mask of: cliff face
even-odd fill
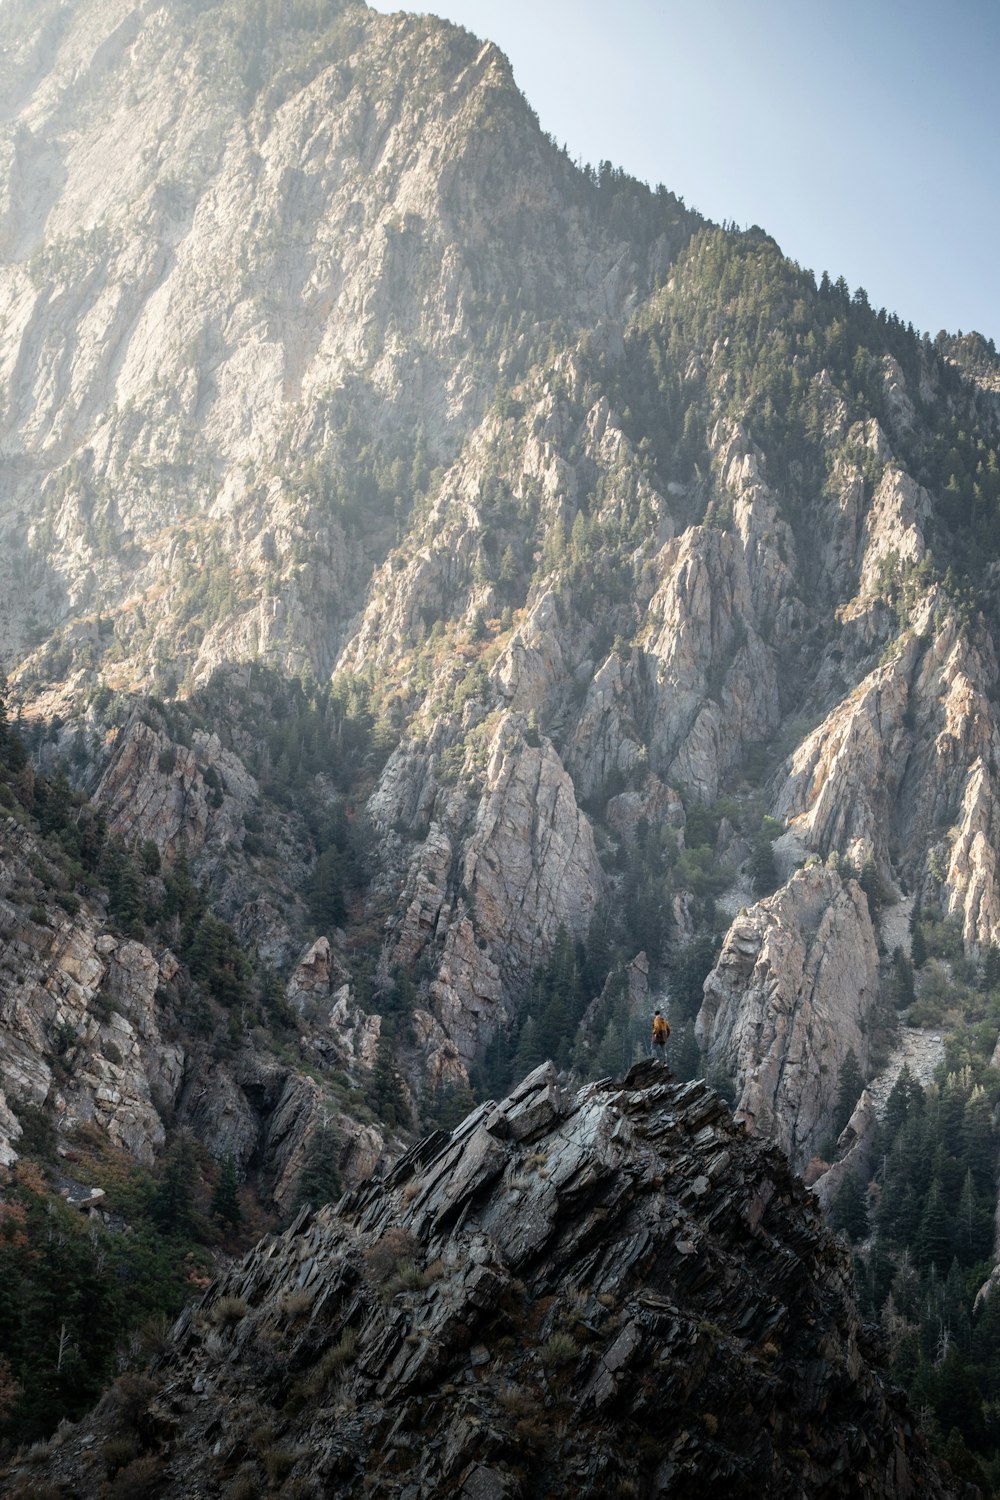
[[[696,1027],[709,1064],[735,1080],[735,1119],[780,1144],[800,1171],[829,1133],[840,1065],[851,1050],[867,1077],[872,1024],[879,996],[879,957],[866,897],[854,881],[843,883],[838,875],[816,866],[797,872],[778,894],[759,903],[738,917],[727,934],[717,964],[705,983],[705,996]]]
[[[66,1134],[86,1124],[98,1124],[113,1142],[147,1164],[166,1137],[160,1116],[173,1108],[181,1088],[186,1057],[181,1046],[163,1039],[155,994],[162,977],[177,969],[169,950],[159,960],[140,942],[123,942],[105,930],[97,913],[84,907],[72,917],[56,904],[41,905],[45,894],[35,871],[45,868],[42,853],[29,834],[8,817],[0,833],[0,865],[7,892],[35,898],[28,911],[8,897],[0,906],[4,944],[4,995],[0,1050],[3,1062],[4,1102],[0,1112],[0,1152],[6,1165],[14,1158],[22,1128],[15,1112],[49,1105],[58,1129]]]
[[[135,1435],[133,1469],[166,1496],[201,1497],[280,1478],[305,1493],[446,1493],[485,1496],[597,1495],[625,1489],[691,1496],[712,1492],[942,1497],[958,1493],[930,1464],[905,1412],[873,1366],[851,1297],[848,1256],[823,1230],[817,1211],[776,1152],[748,1141],[704,1083],[673,1085],[656,1064],[643,1064],[620,1083],[606,1082],[567,1098],[547,1066],[529,1077],[503,1103],[483,1105],[449,1137],[437,1134],[412,1150],[384,1180],[348,1195],[337,1208],[303,1213],[283,1236],[266,1241],[216,1282],[176,1326],[165,1352],[140,1388],[110,1392],[98,1412],[67,1434],[45,1464],[44,1477],[89,1497],[105,1482],[95,1451],[117,1431]]]
[[[58,877],[45,844],[10,816],[0,822],[0,879],[7,894],[0,904],[3,992],[0,1034],[0,1164],[7,1166],[22,1153],[24,1128],[42,1112],[52,1124],[57,1154],[67,1155],[81,1130],[94,1126],[132,1160],[149,1166],[166,1140],[166,1123],[193,1130],[218,1160],[231,1154],[241,1176],[251,1173],[262,1195],[289,1210],[310,1140],[320,1126],[332,1121],[341,1128],[340,1169],[350,1182],[369,1175],[385,1144],[381,1130],[344,1117],[341,1104],[311,1078],[270,1054],[267,1046],[215,1049],[205,1041],[211,1030],[211,1003],[203,993],[191,1005],[191,979],[169,947],[126,939],[97,900],[63,906],[58,899]],[[338,1011],[327,973],[320,979],[297,968],[288,986],[289,1001],[301,1000],[308,985],[320,1018],[305,1033],[330,1064],[364,1075],[374,1065],[373,1041],[366,1046],[362,1021],[343,998]]]
[[[425,1101],[468,1082],[493,1048],[510,1066],[546,965],[565,937],[580,989],[546,1046],[569,1058],[577,1022],[610,981],[644,951],[655,992],[685,943],[720,930],[713,902],[749,865],[765,812],[787,825],[797,856],[841,854],[956,921],[971,959],[999,937],[995,560],[1000,551],[997,400],[988,357],[973,341],[932,347],[863,297],[802,272],[761,231],[724,231],[614,169],[580,170],[541,133],[497,49],[432,18],[376,15],[358,4],[180,4],[80,0],[3,32],[4,121],[0,122],[0,441],[4,545],[0,552],[0,650],[41,761],[61,753],[126,846],[155,845],[167,868],[186,862],[245,946],[288,971],[325,939],[341,965],[291,986],[311,1067],[371,1076],[405,1010],[410,1090]],[[864,1061],[875,986],[872,940],[850,886],[805,898],[812,875],[737,920],[713,978],[700,1029],[713,1061],[738,1079],[742,1108],[803,1158],[822,1130],[830,1084],[849,1046]]]

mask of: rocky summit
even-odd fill
[[[148,1376],[120,1378],[94,1414],[61,1436],[44,1463],[47,1495],[99,1496],[110,1454],[128,1457],[115,1482],[182,1500],[256,1494],[418,1497],[618,1496],[943,1497],[963,1493],[933,1466],[898,1395],[878,1372],[852,1297],[849,1259],[780,1155],[732,1124],[726,1104],[700,1081],[678,1084],[658,1063],[642,1063],[618,1083],[607,1079],[567,1096],[549,1064],[532,1073],[504,1101],[481,1105],[450,1136],[437,1132],[410,1150],[391,1171],[329,1207],[304,1210],[284,1234],[267,1239],[221,1276],[181,1318]]]

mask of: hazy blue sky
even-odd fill
[[[584,161],[609,160],[652,184],[661,181],[710,218],[761,224],[799,263],[864,286],[872,299],[931,332],[976,328],[1000,342],[1000,88],[1000,0],[649,0],[440,0],[425,7],[495,41],[511,59],[519,85],[538,113],[543,127]],[[376,0],[379,11],[402,8]]]

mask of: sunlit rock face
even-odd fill
[[[719,959],[705,983],[705,996],[696,1027],[710,1065],[734,1079],[735,1117],[755,1132],[778,1143],[801,1170],[829,1134],[836,1100],[839,1067],[852,1050],[866,1077],[872,1024],[879,996],[879,955],[866,897],[855,881],[843,882],[837,874],[817,866],[798,872],[780,891],[739,915],[726,936]]]

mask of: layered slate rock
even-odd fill
[[[958,1493],[931,1464],[899,1397],[880,1376],[851,1296],[849,1254],[824,1230],[818,1209],[776,1150],[746,1136],[703,1081],[676,1084],[658,1064],[642,1063],[620,1082],[598,1082],[569,1099],[546,1064],[501,1103],[482,1104],[450,1137],[438,1132],[414,1148],[383,1178],[314,1213],[306,1210],[283,1235],[267,1239],[223,1276],[178,1323],[132,1424],[147,1452],[137,1459],[160,1495],[192,1499],[275,1489],[277,1474],[295,1495],[434,1497],[697,1495],[940,1497]],[[78,1497],[96,1496],[106,1479],[102,1455],[127,1403],[112,1393],[49,1459],[46,1479]]]

